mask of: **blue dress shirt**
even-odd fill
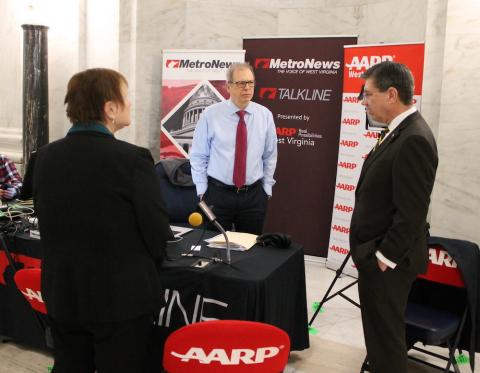
[[[235,153],[236,133],[239,117],[236,111],[240,110],[230,99],[210,106],[205,109],[197,123],[190,152],[190,159],[192,170],[192,176],[198,195],[204,194],[207,188],[208,176],[212,177],[228,185],[233,185],[233,172]],[[272,113],[265,107],[251,101],[245,109],[245,120],[247,128],[247,146],[246,185],[249,185],[261,179],[265,191],[270,197],[272,194],[272,187],[275,183],[273,177],[277,160],[277,141],[276,130]]]

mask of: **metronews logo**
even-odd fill
[[[260,99],[277,100],[302,101],[331,101],[332,89],[311,89],[289,88],[261,87],[260,86],[258,93]]]
[[[166,68],[172,68],[176,69],[181,68],[189,68],[191,69],[196,68],[219,69],[217,68],[224,69],[230,67],[234,62],[228,62],[222,61],[218,59],[209,61],[205,61],[185,59],[167,59],[165,63]]]
[[[292,60],[294,59],[283,60],[280,58],[256,58],[254,65],[255,69],[299,69],[330,70],[338,70],[341,66],[341,62],[336,60],[317,60],[313,58],[308,58],[304,60]]]
[[[268,87],[263,87],[259,89],[259,97],[264,99],[275,100],[277,96],[278,90],[278,88]]]
[[[199,363],[204,364],[209,364],[213,362],[218,362],[222,365],[240,365],[240,363],[247,364],[258,364],[262,363],[267,359],[276,356],[283,347],[283,345],[278,347],[275,346],[258,348],[254,350],[245,348],[241,349],[233,349],[227,352],[225,349],[217,348],[212,349],[208,354],[200,347],[192,347],[184,354],[173,351],[170,353],[175,357],[180,358],[182,362],[188,362],[191,360],[198,360]],[[230,352],[230,357],[228,353],[228,352]]]

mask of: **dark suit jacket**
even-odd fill
[[[352,216],[350,234],[350,245],[352,257],[359,270],[376,264],[375,252],[379,250],[386,258],[396,263],[400,269],[420,274],[426,270],[428,260],[426,218],[438,162],[436,144],[431,131],[420,113],[415,112],[403,120],[400,124],[365,161],[357,184],[355,208]]]
[[[159,310],[163,303],[161,286],[157,270],[164,256],[164,250],[170,230],[151,156],[146,149],[118,140],[110,135],[92,131],[73,133],[38,150],[34,173],[34,200],[39,222],[43,251],[42,274],[42,293],[50,316],[62,322],[113,322],[127,320]]]

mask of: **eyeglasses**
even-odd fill
[[[244,88],[248,86],[249,87],[254,87],[255,85],[255,81],[238,81],[234,82],[228,82],[231,84],[236,84],[234,85],[238,88]]]
[[[359,101],[362,101],[364,98],[364,90],[365,86],[364,83],[361,87],[360,93],[359,93],[358,97],[357,97]]]
[[[387,90],[383,91],[378,90],[378,89],[374,91],[365,91],[365,85],[362,85],[359,95],[358,94],[357,98],[359,101],[363,101],[378,93],[383,93],[387,92]]]

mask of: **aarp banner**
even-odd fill
[[[338,157],[332,220],[330,228],[330,239],[328,247],[327,266],[333,269],[339,268],[350,251],[349,242],[350,223],[355,201],[355,190],[364,160],[375,144],[380,132],[379,128],[370,128],[367,123],[365,109],[358,98],[364,81],[361,76],[368,68],[383,61],[395,61],[405,64],[412,72],[415,84],[414,99],[416,106],[420,110],[422,91],[424,59],[424,43],[360,45],[345,46],[345,57],[341,120],[340,125],[340,137],[338,145]],[[344,273],[356,276],[357,272],[351,258],[344,268]]]

